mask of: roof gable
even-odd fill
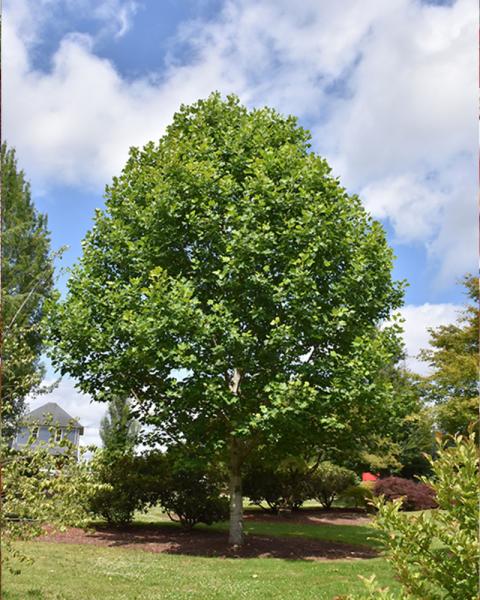
[[[77,420],[72,417],[62,408],[58,404],[53,402],[49,402],[35,409],[26,415],[22,420],[26,423],[34,423],[40,425],[53,425],[77,428],[81,429],[81,433],[83,433],[83,427]]]

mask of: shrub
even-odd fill
[[[340,499],[349,507],[360,508],[368,511],[373,509],[372,505],[373,493],[372,486],[363,484],[349,486],[348,488],[339,494]]]
[[[337,497],[339,495],[353,485],[357,479],[355,473],[346,468],[335,465],[330,462],[326,461],[319,464],[309,483],[311,490],[310,497],[318,499],[324,508],[329,508]]]
[[[428,509],[437,507],[437,503],[435,499],[435,493],[432,487],[424,483],[398,477],[388,477],[375,482],[373,490],[375,496],[384,496],[386,500],[392,501],[397,499],[401,499],[401,505],[403,510],[407,511]]]
[[[90,501],[90,509],[96,514],[103,517],[110,523],[119,525],[131,522],[135,511],[144,510],[149,506],[156,503],[163,484],[165,462],[162,454],[158,452],[142,456],[136,456],[131,453],[126,453],[106,451],[99,451],[93,461],[93,465],[98,481],[104,485],[102,489],[95,492]]]
[[[251,503],[259,506],[264,510],[277,514],[280,508],[284,506],[282,478],[279,472],[274,467],[270,467],[266,465],[254,465],[249,467],[245,473],[243,480],[243,492],[249,499]],[[267,504],[268,508],[264,507],[263,503]]]
[[[307,463],[301,459],[295,458],[287,458],[275,464],[260,460],[250,463],[244,475],[243,482],[243,491],[252,503],[263,507],[264,502],[268,505],[270,512],[278,513],[279,509],[289,509],[293,511],[298,510],[305,500],[309,499],[310,491],[309,481],[311,475]]]
[[[160,503],[172,520],[179,521],[184,528],[190,529],[200,522],[210,525],[215,522],[227,519],[229,512],[229,506],[227,498],[223,494],[223,478],[217,469],[209,466],[205,467],[197,462],[192,462],[177,456],[167,456],[167,473],[159,494]]]
[[[451,440],[440,442],[436,461],[430,460],[432,467],[432,478],[424,481],[435,490],[439,510],[422,512],[418,515],[406,515],[401,512],[401,500],[387,501],[383,498],[375,500],[378,511],[375,526],[383,534],[390,561],[403,588],[401,598],[407,600],[474,600],[478,598],[478,587],[480,552],[478,541],[479,467],[479,457],[474,434],[467,438],[457,436]],[[385,590],[379,591],[375,581],[367,580],[368,593],[362,598],[370,600],[381,598],[392,600],[399,597]]]

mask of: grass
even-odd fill
[[[19,543],[18,547],[34,558],[33,565],[21,565],[21,575],[4,574],[3,600],[138,600],[330,600],[337,595],[360,592],[363,588],[358,575],[367,576],[375,572],[381,585],[397,587],[386,561],[382,558],[367,560],[337,560],[318,562],[271,559],[224,559],[148,553],[140,550],[38,542]]]
[[[364,525],[340,525],[336,524],[318,525],[282,521],[277,523],[273,521],[251,521],[245,520],[244,529],[246,533],[271,536],[297,536],[335,542],[363,545],[380,548],[380,543],[373,537],[375,533],[372,528]],[[145,513],[137,515],[135,521],[144,524],[170,524],[174,527],[178,526],[170,522],[167,516],[158,508],[154,508]],[[228,522],[214,524],[210,529],[219,530],[228,530]],[[199,528],[204,527],[199,524]]]
[[[134,549],[37,542],[17,543],[18,548],[34,559],[33,565],[21,564],[21,575],[11,575],[5,568],[3,600],[161,600],[330,600],[338,595],[357,594],[364,589],[358,576],[376,575],[380,585],[398,589],[391,570],[384,558],[364,560],[331,560],[319,562],[265,558],[239,559],[228,559],[181,555],[156,554]],[[374,546],[378,544],[371,538],[373,531],[370,527],[362,525],[311,525],[292,522],[258,521],[246,521],[245,530],[250,533],[272,536],[296,536]],[[146,513],[138,513],[134,522],[178,528],[158,507]],[[211,529],[226,530],[228,523],[218,523]]]

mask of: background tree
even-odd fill
[[[455,323],[430,329],[430,348],[421,351],[420,357],[431,365],[432,373],[424,379],[424,387],[425,401],[435,403],[435,417],[440,430],[451,434],[466,433],[470,424],[478,421],[478,383],[479,361],[479,281],[477,277],[465,276],[464,283],[467,294],[474,304],[466,305]]]
[[[3,433],[7,436],[11,434],[19,417],[23,413],[25,397],[39,388],[44,372],[40,359],[43,349],[43,341],[40,327],[46,298],[51,294],[53,282],[53,266],[50,254],[50,242],[46,216],[37,212],[31,199],[30,188],[22,171],[18,169],[14,150],[2,143],[0,155],[2,198],[2,298],[3,346],[2,358],[3,380],[2,392],[3,400]]]
[[[385,474],[396,473],[408,477],[427,474],[431,467],[426,455],[431,455],[434,445],[434,432],[432,411],[425,403],[422,390],[423,386],[422,377],[406,369],[400,360],[395,364],[387,365],[381,374],[392,385],[392,397],[387,410],[381,413],[382,424],[373,422],[372,435],[367,439],[361,439],[362,447],[354,458],[353,465],[358,470],[368,470]],[[355,457],[358,462],[355,466]]]
[[[370,412],[381,412],[392,387],[379,382],[378,372],[398,350],[397,329],[377,327],[401,303],[402,289],[391,280],[392,254],[380,224],[370,219],[357,196],[349,196],[332,175],[326,162],[309,150],[310,135],[291,117],[284,117],[269,108],[249,111],[232,96],[225,101],[216,93],[206,100],[182,107],[158,144],[148,143],[143,150],[133,149],[121,176],[106,190],[106,211],[97,213],[93,230],[86,237],[82,259],[72,271],[67,299],[52,310],[50,325],[53,364],[77,379],[79,387],[99,400],[123,393],[136,398],[135,414],[146,423],[156,426],[163,443],[188,443],[224,456],[230,470],[230,543],[242,542],[242,468],[248,454],[262,441],[279,439],[327,441],[367,426]]]
[[[122,396],[118,396],[109,401],[106,415],[101,420],[99,433],[104,448],[113,451],[117,450],[123,452],[128,452],[133,450],[138,440],[138,436],[140,427],[138,422],[132,418],[130,410],[130,403],[127,397]]]

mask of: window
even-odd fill
[[[37,439],[38,437],[39,432],[39,428],[40,427],[36,426],[31,429],[31,438],[33,439]]]
[[[55,431],[55,443],[59,443],[62,440],[63,436],[63,431],[61,428],[57,428]]]

